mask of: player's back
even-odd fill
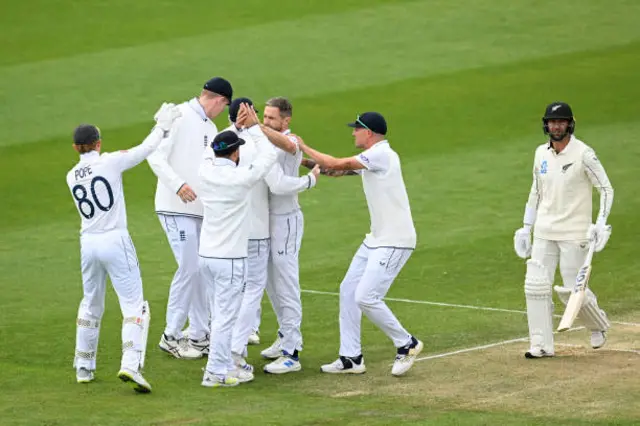
[[[122,181],[122,169],[118,164],[118,153],[111,153],[99,154],[96,150],[81,155],[80,161],[67,173],[67,182],[77,209],[81,218],[81,234],[92,233],[102,233],[118,229],[126,230],[127,226],[126,213]]]

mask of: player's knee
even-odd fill
[[[365,311],[379,301],[371,294],[367,292],[361,291],[356,291],[355,296],[355,301],[359,308]]]

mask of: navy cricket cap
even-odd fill
[[[96,142],[101,138],[99,130],[96,126],[88,124],[80,124],[74,131],[73,136],[74,144],[79,145],[85,145],[92,144]]]
[[[230,103],[229,108],[229,118],[231,122],[235,123],[237,119],[237,115],[240,107],[242,103],[246,103],[251,106],[258,112],[253,103],[251,99],[244,97],[239,97],[241,98],[236,98]]]
[[[239,138],[235,132],[231,131],[224,131],[216,135],[211,145],[211,147],[216,154],[224,155],[228,155],[232,153],[245,143],[244,139]]]
[[[361,115],[358,115],[355,121],[347,124],[349,127],[356,128],[364,128],[376,133],[383,135],[386,135],[387,131],[387,125],[385,120],[383,116],[376,112],[366,112]]]
[[[230,82],[223,78],[219,77],[214,77],[206,82],[203,87],[204,89],[217,94],[223,96],[227,99],[230,104],[232,100],[233,90]]]

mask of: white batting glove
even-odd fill
[[[170,130],[175,120],[181,116],[181,113],[175,104],[169,103],[163,103],[154,116],[154,120],[155,119],[159,128],[166,132]]]
[[[531,240],[531,227],[524,227],[519,229],[515,232],[514,239],[514,248],[516,253],[519,257],[523,259],[527,259],[531,254],[531,249],[532,245]]]
[[[595,251],[599,252],[603,250],[610,237],[612,230],[611,225],[607,225],[601,222],[596,222],[596,224],[591,224],[587,232],[587,238],[591,241],[595,241]]]

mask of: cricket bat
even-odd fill
[[[576,278],[576,282],[566,306],[564,313],[557,330],[559,332],[567,331],[571,327],[577,316],[584,302],[586,295],[586,291],[592,269],[592,265],[591,264],[595,248],[595,241],[591,241],[587,255],[582,267],[580,269]]]

